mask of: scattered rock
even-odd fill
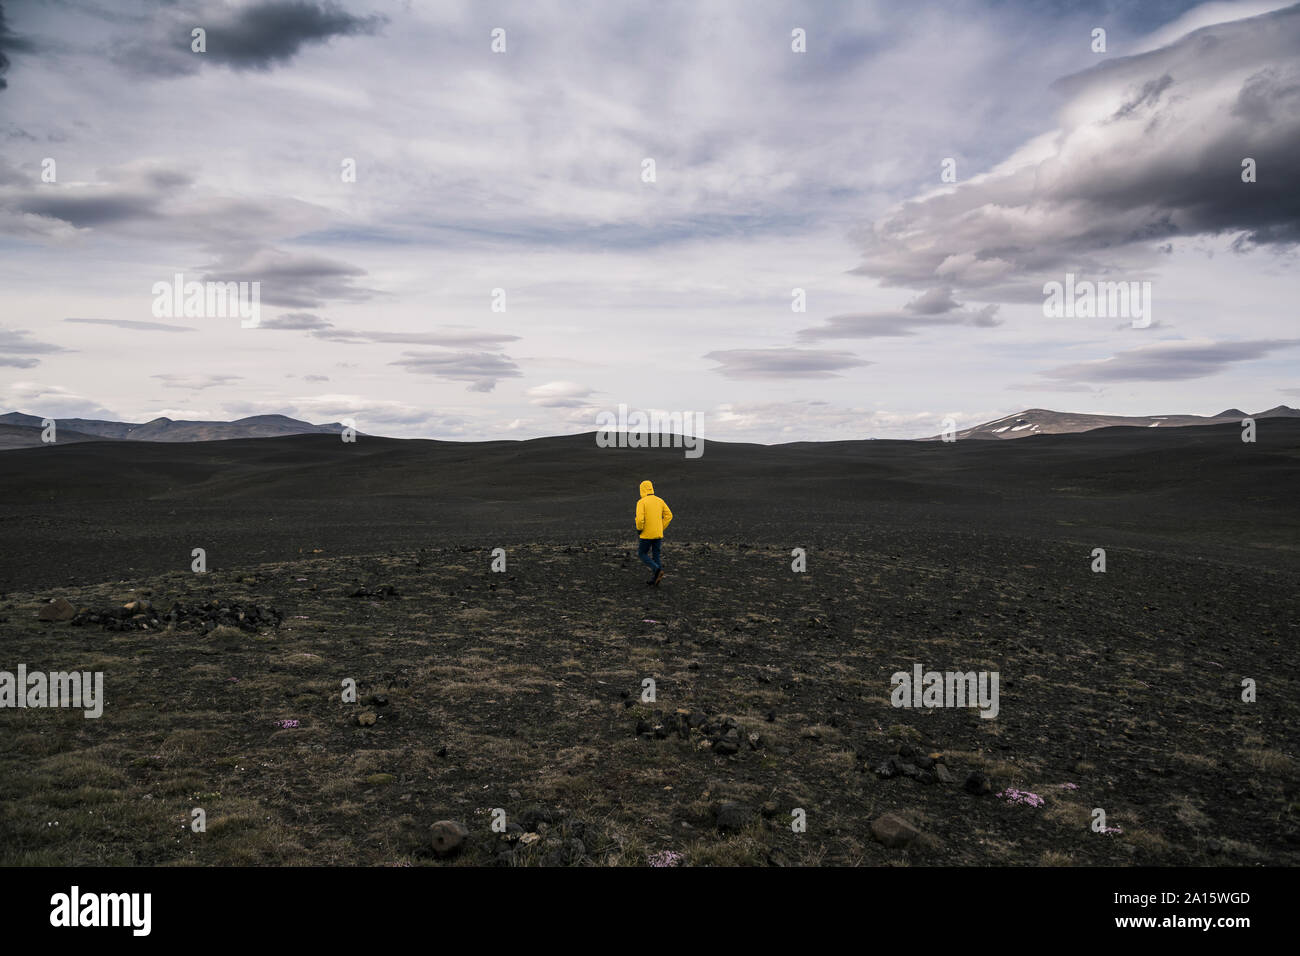
[[[902,775],[906,766],[900,757],[896,755],[891,755],[880,762],[876,767],[874,772],[882,779],[890,779]]]
[[[355,719],[358,726],[366,727],[375,725],[377,718],[373,712],[364,712],[357,715]]]
[[[748,808],[741,804],[729,801],[719,805],[715,817],[715,824],[718,830],[725,833],[739,832],[749,821],[752,814]]]
[[[396,589],[389,585],[379,585],[371,588],[363,587],[358,587],[348,592],[348,596],[354,598],[373,598],[382,599],[388,597],[400,597]]]
[[[575,866],[586,858],[586,847],[581,839],[571,838],[564,840],[554,849],[549,852],[544,861],[545,866]]]
[[[533,806],[524,813],[519,821],[525,831],[537,831],[557,822],[558,816],[554,811],[541,806]]]
[[[436,821],[432,826],[432,844],[434,853],[440,857],[449,857],[458,853],[462,850],[469,835],[469,830],[462,822],[451,820]]]
[[[263,627],[278,628],[283,618],[277,610],[256,605],[224,604],[214,599],[203,605],[184,606],[175,602],[167,612],[162,613],[148,600],[139,600],[105,610],[81,610],[70,620],[73,626],[98,625],[106,630],[118,631],[160,629],[168,626],[180,629],[196,629],[205,634],[214,627],[224,626],[252,633]]]
[[[38,613],[39,620],[51,622],[56,621],[67,621],[73,619],[77,614],[76,608],[64,598],[60,597],[43,606]]]
[[[889,813],[881,816],[872,821],[871,825],[872,835],[877,841],[890,848],[902,848],[912,845],[922,833],[914,826],[896,814]]]
[[[737,737],[731,736],[725,736],[720,738],[713,743],[713,748],[714,752],[722,755],[729,755],[736,754],[739,750],[739,741]]]
[[[956,777],[944,764],[940,763],[935,765],[934,772],[939,782],[945,784],[952,784],[956,782]]]

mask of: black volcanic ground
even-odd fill
[[[191,548],[206,547],[210,569],[284,560],[319,547],[329,554],[365,554],[450,544],[487,548],[522,543],[627,536],[640,480],[650,477],[680,515],[672,540],[745,542],[785,547],[826,545],[947,550],[952,534],[967,533],[1021,540],[1075,541],[1082,547],[1124,546],[1295,571],[1300,508],[1295,495],[1300,421],[1261,422],[1259,442],[1242,444],[1236,424],[1164,431],[1118,428],[1007,443],[840,442],[770,446],[708,442],[704,456],[690,461],[676,449],[600,449],[590,435],[520,442],[454,443],[363,438],[354,443],[314,435],[190,444],[82,443],[0,453],[0,581],[9,587],[51,587],[189,568]]]
[[[775,447],[711,443],[698,461],[672,449],[597,449],[592,437],[470,444],[308,436],[196,444],[81,443],[0,453],[0,668],[104,669],[111,704],[98,722],[65,712],[0,710],[0,863],[430,863],[428,824],[460,818],[472,835],[458,862],[643,864],[656,853],[681,853],[682,863],[1291,863],[1300,862],[1296,754],[1300,705],[1293,657],[1300,619],[1300,420],[1261,420],[1256,444],[1242,444],[1237,424],[1165,430],[1118,428],[1008,442],[795,444]],[[1000,717],[891,708],[889,675],[918,661],[939,670],[997,669],[1002,676]],[[645,589],[631,525],[638,481],[649,477],[674,509],[663,588]],[[40,605],[59,596],[94,614],[145,595],[158,609],[147,630],[35,621]],[[214,630],[215,619],[165,620],[168,607],[195,608],[273,607],[282,620]],[[1037,809],[962,789],[970,773],[1045,797]],[[900,849],[872,838],[871,822],[888,812],[909,820],[924,834]],[[373,725],[356,726],[365,705],[339,702],[341,675],[386,698]],[[492,835],[485,814],[500,806],[537,839]],[[182,824],[201,805],[217,824],[194,836]],[[1087,825],[1096,806],[1123,832],[1097,835]],[[190,572],[191,548],[207,549],[209,574]],[[790,572],[793,547],[808,549],[808,574]],[[882,761],[902,752],[903,776],[876,773]],[[507,574],[488,571],[494,547],[508,549]],[[656,704],[637,702],[644,677],[658,681]],[[808,832],[789,831],[790,809],[808,812]],[[1107,549],[1107,573],[1090,572],[1091,550]],[[1259,700],[1240,701],[1242,677],[1258,681]],[[954,782],[935,781],[931,759],[947,768]],[[734,723],[741,747],[718,746]],[[350,596],[381,584],[397,594]]]

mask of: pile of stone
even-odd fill
[[[274,609],[253,604],[225,603],[214,599],[202,605],[185,606],[174,602],[166,613],[159,611],[151,601],[141,599],[105,610],[80,609],[69,621],[74,626],[97,625],[108,631],[155,630],[171,627],[197,630],[204,633],[218,626],[225,626],[252,633],[261,628],[278,627],[283,616]]]

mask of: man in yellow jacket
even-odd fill
[[[658,585],[664,575],[661,559],[661,546],[664,533],[673,517],[672,513],[665,501],[655,495],[652,483],[647,480],[640,482],[640,498],[637,504],[635,518],[636,528],[639,532],[639,559],[651,569],[653,575],[648,585]]]

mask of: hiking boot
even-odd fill
[[[664,576],[664,570],[660,569],[656,574],[653,579],[651,583],[656,586],[658,586]]]

